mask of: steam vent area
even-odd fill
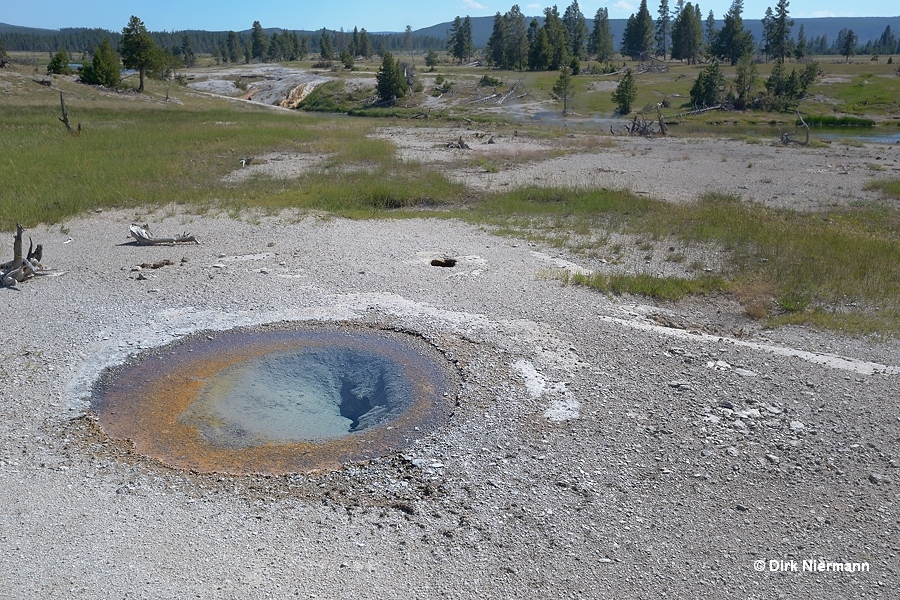
[[[695,263],[718,269],[722,256],[701,246],[678,248],[686,260],[668,261],[674,241],[614,237],[595,255],[447,218],[348,219],[300,212],[192,213],[175,204],[157,209],[108,210],[24,230],[23,245],[41,243],[46,274],[0,289],[6,333],[0,354],[0,598],[377,598],[392,599],[695,598],[886,598],[900,568],[897,557],[900,346],[895,339],[845,335],[798,326],[765,328],[728,294],[714,294],[670,302],[601,292],[576,283],[574,274],[632,272],[637,268],[670,275]],[[867,565],[868,571],[776,572],[769,561],[820,561]],[[133,222],[157,238],[189,237],[198,242],[140,245],[130,233]],[[653,140],[652,156],[674,140]],[[90,129],[72,143],[90,143]]]

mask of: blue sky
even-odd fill
[[[254,2],[247,0],[164,0],[111,2],[107,0],[51,1],[4,0],[5,7],[0,8],[0,22],[16,25],[54,29],[66,27],[98,27],[119,32],[126,24],[131,15],[137,15],[152,31],[196,29],[215,31],[249,29],[256,19],[264,26],[300,30],[365,28],[371,32],[404,30],[407,25],[417,29],[452,20],[456,16],[491,16],[508,11],[515,1],[467,0],[395,0],[383,3],[376,0],[285,1]],[[871,0],[848,4],[843,0],[793,0],[789,6],[791,17],[856,16],[899,16],[900,6],[896,0]],[[626,18],[637,10],[640,0],[591,1],[585,0],[578,4],[586,17],[592,17],[600,6],[608,7],[610,18]],[[778,0],[744,0],[744,19],[760,19],[768,6],[774,7]],[[518,3],[522,11],[527,16],[542,14],[543,8],[556,4],[561,14],[572,0],[539,3],[526,0]],[[711,8],[717,18],[721,18],[730,6],[730,0],[699,1],[704,16]],[[655,17],[660,0],[648,0],[648,8]]]

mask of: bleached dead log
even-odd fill
[[[805,129],[805,138],[803,142],[793,139],[795,133],[785,132],[781,131],[779,126],[780,137],[782,144],[787,145],[792,143],[805,146],[808,145],[809,139],[809,125],[803,120],[799,111],[796,112],[801,124]]]
[[[33,242],[29,238],[29,252],[23,256],[22,245],[22,236],[24,229],[21,225],[17,225],[13,251],[14,259],[0,265],[0,286],[12,286],[36,275],[43,267],[40,262],[43,250],[42,245],[33,248]]]
[[[484,102],[491,99],[495,98],[499,95],[495,93],[487,96],[481,97],[471,101],[470,103],[473,104]]]
[[[634,117],[632,123],[629,125],[625,125],[625,129],[628,131],[629,135],[639,135],[645,137],[649,137],[655,135],[656,133],[653,128],[653,121],[650,121],[645,118],[642,113],[640,113]]]
[[[178,243],[190,243],[199,244],[199,241],[192,235],[186,232],[172,237],[155,237],[149,229],[147,225],[141,226],[133,223],[130,228],[130,236],[136,240],[139,245],[170,245]]]
[[[668,129],[662,114],[661,111],[661,104],[659,102],[656,106],[657,110],[657,116],[661,135],[666,136],[668,135]]]
[[[714,106],[697,109],[681,113],[668,117],[671,119],[675,119],[680,118],[686,116],[702,114],[708,112],[716,110],[723,110],[725,105],[719,104]]]
[[[60,96],[61,112],[62,116],[58,117],[58,118],[65,126],[68,132],[73,135],[80,135],[82,129],[81,127],[81,123],[78,124],[77,129],[73,129],[69,122],[67,110],[64,101],[63,94],[64,93],[60,92]]]
[[[500,105],[502,104],[511,97],[517,92],[521,89],[524,78],[520,78],[519,80],[512,84],[507,92],[501,95],[495,104]],[[519,98],[523,96],[518,96]]]
[[[453,149],[470,149],[470,147],[463,139],[461,135],[460,135],[457,141],[448,143],[446,147]]]

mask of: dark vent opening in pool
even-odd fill
[[[350,378],[342,378],[340,395],[341,399],[340,408],[340,415],[351,420],[350,431],[357,431],[378,422],[377,418],[382,408],[390,403],[385,389],[384,374],[381,373],[375,386],[370,395],[365,395],[365,392],[359,393],[360,385]]]
[[[443,397],[449,381],[445,363],[431,346],[413,336],[377,330],[318,328],[231,331],[203,336],[157,350],[124,367],[105,374],[95,390],[93,404],[103,429],[111,437],[130,441],[138,451],[170,465],[202,471],[279,473],[334,466],[353,460],[375,457],[407,445],[424,430],[442,424],[448,409]]]

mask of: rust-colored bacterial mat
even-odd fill
[[[205,333],[143,354],[123,366],[106,372],[95,387],[92,402],[103,431],[112,438],[133,442],[135,451],[173,467],[203,472],[280,474],[338,467],[349,462],[374,458],[406,447],[411,441],[443,423],[449,410],[445,394],[452,379],[442,355],[416,336],[374,329],[307,326],[296,328],[283,326],[260,329]]]

